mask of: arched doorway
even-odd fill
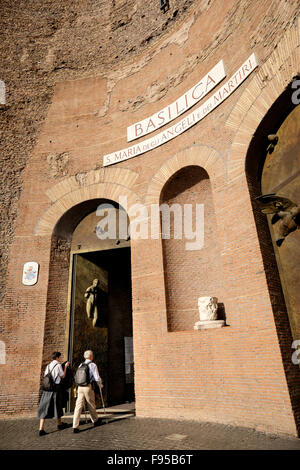
[[[95,359],[104,383],[103,393],[106,407],[134,401],[134,388],[131,281],[131,259],[130,240],[127,235],[128,218],[126,212],[116,203],[110,200],[94,199],[76,205],[64,214],[58,222],[53,233],[45,331],[44,361],[46,361],[50,351],[60,348],[65,350],[74,372],[83,359],[83,352],[88,349],[93,350]],[[97,317],[95,308],[87,309],[89,288],[98,280],[96,297]],[[75,386],[70,392],[68,409],[72,412],[75,402]],[[113,233],[108,233],[109,228],[105,222],[111,217],[116,221]],[[53,321],[56,321],[56,329],[61,328],[60,333],[53,336]],[[101,409],[100,396],[96,404]],[[118,222],[122,221],[122,230]],[[60,347],[64,340],[64,347]]]
[[[274,311],[281,315],[286,310],[293,339],[300,339],[300,292],[299,288],[300,274],[300,231],[296,230],[288,235],[282,243],[278,243],[279,225],[271,213],[266,216],[261,212],[262,206],[255,199],[261,195],[274,194],[279,197],[284,197],[299,205],[300,197],[300,107],[293,105],[291,97],[291,87],[285,91],[273,105],[257,130],[250,145],[246,162],[246,172],[262,253],[264,259],[270,293]]]
[[[267,153],[261,176],[261,188],[262,194],[275,194],[279,197],[284,197],[300,206],[300,107],[298,106],[289,114],[276,132],[276,145],[273,150],[272,145]],[[268,222],[277,261],[282,286],[289,315],[289,319],[294,339],[300,339],[300,291],[299,287],[300,281],[300,231],[297,230],[291,233],[283,240],[278,240],[279,232],[278,222],[272,223],[275,219],[270,215],[268,215]]]
[[[278,227],[276,223],[272,223],[273,214],[265,215],[256,198],[267,193],[272,193],[289,198],[298,204],[300,203],[299,153],[300,136],[299,132],[300,120],[300,108],[293,105],[291,97],[293,89],[289,86],[273,105],[260,124],[255,133],[249,147],[246,160],[246,174],[260,247],[277,334],[284,369],[297,428],[299,434],[299,401],[300,397],[299,380],[299,367],[292,360],[293,348],[293,340],[299,338],[299,319],[300,297],[298,292],[300,276],[299,255],[300,232],[296,231],[288,235],[280,247],[276,242],[278,235]]]

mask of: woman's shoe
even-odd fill
[[[58,430],[62,430],[68,428],[69,426],[69,424],[65,423],[61,423],[63,424],[57,425]]]
[[[93,423],[95,428],[96,427],[103,425],[102,424],[102,419],[100,418],[99,417],[97,421]]]
[[[39,436],[42,436],[48,434],[48,433],[43,430],[40,430],[39,432]]]

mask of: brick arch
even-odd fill
[[[132,188],[139,176],[137,172],[128,169],[114,167],[110,168],[102,168],[99,170],[93,170],[65,178],[60,182],[50,187],[46,192],[46,194],[53,203],[66,194],[70,192],[78,189],[82,186],[87,186],[99,183],[110,183],[125,186],[128,188]]]
[[[85,201],[93,199],[109,199],[118,202],[119,198],[126,195],[128,206],[141,202],[139,196],[129,188],[123,185],[109,182],[103,182],[80,187],[65,194],[56,200],[44,213],[36,225],[34,232],[35,236],[44,236],[46,235],[51,236],[54,228],[59,219],[71,208]]]
[[[240,178],[245,177],[245,163],[250,142],[257,128],[271,107],[283,92],[293,79],[300,71],[300,17],[296,22],[285,34],[270,57],[260,68],[239,99],[224,125],[235,132],[232,144],[228,166],[228,183],[233,182]]]
[[[225,184],[225,168],[224,163],[219,153],[213,148],[201,145],[195,145],[191,147],[183,150],[165,162],[153,177],[149,184],[145,200],[146,205],[159,203],[161,191],[166,182],[178,171],[183,168],[189,166],[199,166],[205,169],[210,177],[211,183],[214,188]]]
[[[44,370],[51,352],[55,349],[63,350],[67,356],[69,340],[68,328],[71,313],[71,291],[69,281],[71,262],[71,241],[63,234],[56,232],[57,224],[73,208],[85,202],[97,199],[105,199],[119,203],[119,197],[127,197],[127,207],[140,202],[139,196],[131,189],[136,179],[136,173],[130,171],[114,168],[113,171],[92,171],[68,178],[55,185],[47,191],[47,195],[54,203],[45,211],[35,227],[34,234],[50,240],[50,248],[45,261],[45,272],[48,268],[48,284],[45,296],[45,310],[44,337],[42,359],[42,370]],[[49,334],[50,330],[56,331],[55,335]],[[72,232],[72,223],[68,228]],[[131,244],[131,253],[133,252],[132,247],[135,244]]]
[[[224,201],[223,191],[226,186],[226,178],[225,165],[222,157],[214,148],[202,145],[194,145],[179,152],[171,158],[167,160],[155,174],[149,183],[145,198],[145,205],[149,207],[152,204],[160,204],[160,200],[163,188],[168,181],[179,171],[188,167],[196,166],[205,170],[208,175],[211,187],[214,209],[216,217],[216,232],[218,233],[220,249],[223,248],[224,242],[220,228],[222,225],[220,214],[222,210],[222,201]],[[164,269],[157,275],[162,295],[161,296],[162,310],[166,313],[161,318],[161,325],[164,333],[178,330],[169,322],[170,316],[168,310],[169,307],[166,296],[167,283]],[[160,236],[158,240],[154,240],[152,246],[153,253],[155,252],[162,268],[164,264],[163,257],[163,241]],[[180,330],[186,328],[178,325]]]

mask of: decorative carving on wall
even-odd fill
[[[260,205],[261,211],[265,214],[273,214],[271,221],[272,224],[277,224],[276,241],[277,246],[280,246],[288,235],[295,230],[300,227],[300,209],[299,205],[287,198],[282,196],[277,196],[275,192],[257,197],[256,199]]]

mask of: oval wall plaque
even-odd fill
[[[38,277],[39,267],[38,263],[34,262],[28,262],[24,264],[22,282],[24,285],[31,286],[37,283]]]

